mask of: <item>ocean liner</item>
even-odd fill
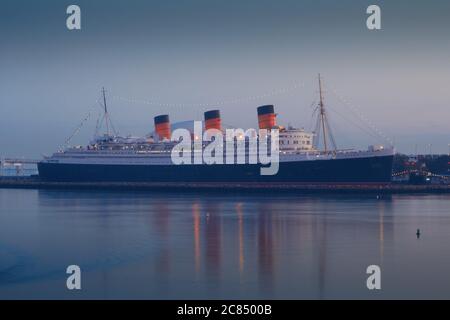
[[[171,139],[172,129],[168,115],[159,115],[154,118],[155,132],[145,137],[123,137],[110,132],[111,125],[106,100],[105,92],[103,89],[103,105],[104,111],[103,120],[106,124],[106,134],[97,135],[89,145],[65,148],[44,159],[38,163],[39,178],[45,181],[83,182],[180,182],[184,183],[213,182],[221,183],[232,182],[244,183],[248,182],[259,183],[300,183],[313,184],[317,183],[336,184],[390,184],[394,152],[393,148],[380,145],[369,146],[367,150],[341,149],[336,148],[324,104],[321,81],[319,75],[319,86],[320,100],[316,109],[317,114],[316,129],[310,133],[302,129],[277,125],[275,109],[273,105],[265,105],[257,108],[259,129],[278,129],[279,135],[279,168],[275,175],[261,175],[260,169],[265,165],[258,163],[209,164],[203,162],[195,164],[173,164],[171,152],[178,142]],[[204,130],[214,129],[224,131],[219,110],[211,110],[204,113]],[[206,148],[209,142],[202,142],[201,148]],[[234,151],[225,149],[224,158],[227,152]],[[246,153],[249,150],[246,144]]]

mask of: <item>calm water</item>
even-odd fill
[[[167,194],[162,193],[12,190],[0,190],[0,298],[159,298],[290,298],[450,298],[450,196],[394,196],[384,198],[353,196],[233,195]],[[370,293],[366,287],[366,268],[373,263],[382,267],[382,291]],[[66,290],[66,266],[77,263],[82,269],[82,290],[77,292]],[[419,240],[415,235],[418,228],[423,232]]]

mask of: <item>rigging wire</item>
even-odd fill
[[[329,134],[329,138],[330,138],[333,149],[335,152],[337,149],[337,147],[334,136],[333,134]],[[325,118],[325,125],[327,129],[327,132],[331,133],[332,131],[329,123],[328,118]]]
[[[393,141],[379,130],[360,110],[361,109],[357,107],[351,103],[346,99],[338,94],[334,88],[335,87],[329,86],[330,91],[334,94],[341,103],[345,106],[360,120],[364,122],[368,125],[368,129],[372,130],[374,134],[383,140],[389,143],[390,146],[394,146],[394,145]]]
[[[80,123],[71,134],[65,141],[63,145],[59,147],[60,152],[61,151],[66,148],[67,148],[70,142],[80,131],[84,125],[91,117],[93,109],[97,108],[97,106],[93,105],[90,109],[88,113],[82,120]],[[107,119],[105,114],[103,114],[100,121],[100,114],[98,118],[97,118],[95,130],[95,134],[97,137],[99,130],[100,130],[102,126],[101,124],[105,121],[109,121],[109,125],[110,125],[115,135],[117,135],[117,131],[116,131],[110,118],[108,119]],[[97,99],[97,102],[103,110],[104,106],[100,101],[100,99]]]
[[[373,132],[373,131],[368,130],[366,127],[362,126],[350,118],[345,116],[332,107],[328,105],[327,108],[342,118],[346,121],[352,124],[371,137],[375,139],[377,140],[375,141],[380,141],[381,137]]]
[[[314,119],[315,119],[317,115],[316,114],[318,110],[317,103],[317,99],[315,99],[312,103],[309,108],[312,109],[313,109],[313,111],[311,115],[310,124],[310,130],[308,131],[312,132],[314,128],[313,127],[314,123]]]
[[[115,128],[110,114],[107,112],[105,112],[100,123],[100,127],[99,130],[104,122],[107,127],[111,127],[113,133],[116,137],[118,134],[118,133]],[[97,102],[102,109],[105,110],[106,110],[106,98],[104,96],[101,98],[99,98],[98,97]],[[104,94],[104,87],[102,93]]]

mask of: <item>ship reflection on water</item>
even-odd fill
[[[147,298],[154,299],[177,298],[184,299],[207,298],[290,298],[383,298],[450,297],[450,283],[438,275],[450,266],[450,254],[439,250],[450,237],[450,218],[447,214],[449,196],[425,196],[419,197],[397,196],[378,199],[374,196],[222,195],[96,192],[12,190],[0,190],[2,201],[0,207],[0,240],[9,256],[16,254],[17,266],[0,267],[0,298],[55,297],[70,298]],[[79,264],[83,271],[83,290],[75,295],[64,288],[65,267],[70,264]],[[382,268],[382,291],[369,291],[366,286],[366,267],[375,264]],[[420,239],[415,238],[417,228],[426,230]],[[18,203],[13,201],[21,197],[27,200]]]

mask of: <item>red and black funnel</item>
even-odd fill
[[[218,110],[211,110],[204,113],[205,126],[205,130],[214,129],[220,130],[222,129],[221,124],[220,111]]]
[[[258,118],[259,128],[262,129],[272,129],[275,125],[276,127],[276,115],[274,111],[274,106],[272,105],[265,105],[257,108]]]
[[[169,139],[170,141],[171,135],[171,127],[168,115],[159,115],[154,118],[155,130],[160,140]]]

